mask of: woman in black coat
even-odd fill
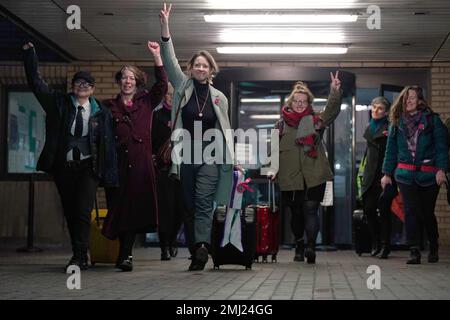
[[[371,118],[367,127],[364,133],[364,137],[367,141],[367,145],[365,157],[365,164],[361,189],[362,195],[364,213],[367,218],[372,240],[372,247],[371,256],[375,256],[381,253],[380,258],[386,259],[390,252],[390,207],[393,197],[396,193],[396,187],[392,185],[390,190],[386,190],[382,193],[381,181],[382,175],[382,168],[386,147],[389,123],[388,116],[390,105],[389,101],[383,97],[375,97],[371,103]],[[377,208],[380,212],[380,219],[378,219]]]
[[[169,84],[167,92],[163,101],[153,112],[152,129],[152,142],[156,168],[156,184],[158,204],[158,219],[159,217],[158,232],[159,240],[161,251],[161,260],[170,260],[170,257],[176,257],[178,250],[177,235],[183,221],[183,211],[184,211],[181,185],[179,181],[169,177],[170,164],[163,164],[156,155],[165,142],[171,135],[171,113],[172,105],[173,87]]]

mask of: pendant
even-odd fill
[[[200,112],[198,115],[200,116],[198,117],[203,117],[203,113]]]

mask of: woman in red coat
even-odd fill
[[[157,205],[155,181],[155,172],[152,157],[152,144],[151,133],[152,111],[161,101],[166,93],[168,80],[161,60],[159,43],[149,42],[148,47],[154,58],[156,82],[150,91],[145,90],[146,74],[134,66],[123,66],[116,75],[116,81],[120,88],[120,92],[115,99],[110,100],[106,104],[112,111],[118,159],[118,166],[120,187],[106,190],[108,203],[108,214],[104,224],[103,233],[107,238],[114,239],[118,237],[120,242],[120,251],[116,266],[123,271],[132,271],[132,249],[137,233],[144,233],[155,230],[157,226]]]

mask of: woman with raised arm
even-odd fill
[[[318,208],[324,196],[327,181],[334,179],[322,140],[324,131],[337,117],[341,109],[341,94],[340,90],[341,82],[338,77],[339,71],[334,76],[331,72],[331,88],[326,107],[320,114],[313,111],[312,104],[315,97],[304,83],[297,82],[287,100],[286,106],[282,108],[282,116],[275,126],[279,131],[280,136],[279,149],[279,169],[268,173],[273,180],[277,176],[283,200],[290,207],[292,214],[291,225],[296,241],[296,247],[294,261],[304,261],[305,255],[308,263],[315,263],[316,257],[315,246],[319,228]],[[306,251],[304,235],[306,230]]]
[[[182,70],[177,60],[169,30],[169,19],[172,6],[165,4],[159,15],[161,27],[161,46],[164,63],[170,81],[174,88],[172,115],[171,119],[175,124],[175,130],[180,129],[184,130],[183,145],[183,161],[174,161],[170,172],[181,180],[186,209],[185,226],[186,236],[192,258],[189,271],[203,270],[208,260],[213,212],[213,202],[215,201],[219,204],[226,204],[230,196],[232,179],[234,153],[232,143],[227,142],[225,132],[231,129],[228,114],[228,101],[224,94],[212,86],[212,78],[218,71],[218,66],[210,53],[203,50],[194,54],[187,64],[187,76]],[[225,148],[220,163],[208,161],[202,156],[207,143],[194,139],[194,127],[201,126],[202,136],[209,129],[217,129],[222,135],[222,141]],[[174,144],[174,150],[180,142],[176,140]],[[186,153],[192,154],[191,159],[187,159]],[[195,164],[192,160],[200,159]]]
[[[118,168],[120,183],[119,188],[106,189],[108,204],[108,213],[102,233],[110,239],[120,238],[120,251],[116,266],[123,271],[131,271],[133,267],[132,262],[132,251],[136,234],[155,231],[157,227],[157,200],[155,182],[155,171],[152,156],[152,142],[151,129],[153,109],[159,105],[167,91],[168,82],[160,54],[160,45],[156,42],[148,42],[148,48],[154,59],[156,82],[150,91],[145,90],[146,74],[135,66],[124,66],[116,74],[115,79],[119,87],[120,91],[116,98],[109,100],[106,104],[112,112],[118,159]]]

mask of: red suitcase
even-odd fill
[[[256,205],[256,245],[255,262],[259,262],[259,257],[262,257],[262,262],[267,262],[267,256],[271,255],[272,262],[276,262],[280,238],[280,214],[275,202],[274,183],[269,180],[269,205]]]

